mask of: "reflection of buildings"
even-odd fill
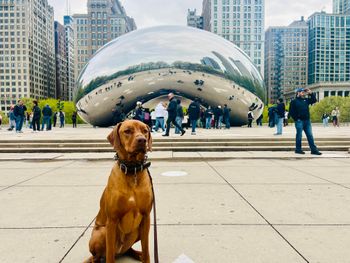
[[[195,8],[192,12],[189,8],[188,10],[187,19],[187,26],[193,27],[201,29],[203,29],[203,17],[196,14],[196,10]]]
[[[133,19],[127,16],[124,8],[121,4],[119,0],[88,0],[87,6],[88,10],[88,14],[73,14],[74,23],[76,55],[75,62],[75,76],[78,76],[85,65],[97,50],[108,42],[128,32],[137,29]]]
[[[234,43],[242,49],[251,59],[255,65],[259,68],[260,72],[264,72],[264,26],[265,16],[264,8],[265,8],[263,0],[247,1],[231,1],[203,0],[203,9],[202,13],[205,30],[215,33]]]
[[[33,0],[31,1],[1,1],[0,7],[0,16],[1,20],[0,27],[0,110],[7,112],[12,104],[16,104],[17,99],[25,97],[40,98],[55,97],[56,92],[55,73],[54,17],[54,13],[53,8],[49,5],[47,0]]]
[[[212,58],[208,57],[204,57],[201,61],[203,65],[210,66],[212,68],[217,70],[221,72],[222,70],[219,64]]]
[[[333,13],[338,14],[346,14],[350,15],[350,0],[333,0]]]
[[[298,87],[305,87],[307,84],[307,69],[308,55],[307,51],[308,37],[308,26],[302,17],[300,21],[295,21],[288,26],[271,27],[266,31],[265,40],[265,84],[267,88],[269,102],[274,103],[283,95],[285,91],[295,90]]]

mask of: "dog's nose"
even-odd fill
[[[146,139],[144,137],[140,137],[138,138],[137,139],[137,143],[142,145],[146,143]]]

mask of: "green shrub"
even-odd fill
[[[326,113],[330,115],[332,111],[335,107],[338,107],[340,111],[340,122],[349,122],[350,120],[350,97],[343,97],[331,96],[333,97],[328,97],[313,105],[310,109],[311,120],[314,122],[321,122],[322,120],[322,116],[325,112]]]
[[[8,116],[3,112],[0,111],[0,115],[2,116],[2,124],[8,124],[9,122]]]

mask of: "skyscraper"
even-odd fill
[[[264,23],[265,19],[264,4],[264,0],[203,0],[203,9],[204,29],[219,35],[234,43],[242,49],[247,54],[263,74],[264,70]]]
[[[203,29],[203,17],[196,14],[196,9],[192,10],[188,9],[187,20],[187,26],[193,27],[201,29]]]
[[[328,14],[324,12],[316,12],[308,19],[309,31],[309,58],[308,83],[312,84],[320,82],[339,82],[350,81],[350,29],[350,15]]]
[[[76,82],[74,69],[75,57],[75,43],[74,34],[73,23],[73,19],[71,16],[67,15],[65,16],[64,17],[64,24],[66,36],[66,44],[67,66],[67,93],[63,93],[63,99],[66,100],[72,101],[73,99],[73,91]]]
[[[350,16],[350,0],[333,0],[333,13],[336,14],[349,14]]]
[[[56,93],[55,70],[54,20],[54,12],[52,7],[48,4],[47,0],[35,0],[31,1],[17,0],[0,0],[0,104],[0,110],[7,112],[11,104],[15,104],[17,99],[24,97],[42,98],[55,97]]]
[[[304,87],[307,85],[308,41],[308,26],[303,17],[299,21],[295,21],[288,26],[272,27],[268,28],[265,35],[265,84],[267,88],[269,102],[274,103],[278,100],[277,99],[283,96],[284,92],[293,91],[298,87]]]
[[[75,58],[75,76],[78,77],[78,76],[85,65],[91,57],[97,50],[108,42],[119,36],[136,29],[136,25],[133,19],[127,16],[124,8],[121,4],[119,0],[88,0],[87,4],[88,12],[87,14],[77,14],[73,15],[74,22],[75,42],[76,55]]]
[[[56,97],[63,100],[67,97],[68,91],[68,79],[67,81],[68,73],[68,67],[66,48],[66,36],[65,27],[62,25],[57,21],[54,22],[55,34],[55,46],[56,68]]]

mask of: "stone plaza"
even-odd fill
[[[156,196],[159,251],[160,262],[190,263],[277,262],[289,263],[302,262],[349,262],[350,254],[348,247],[350,240],[350,155],[347,151],[326,151],[320,158],[309,155],[297,156],[292,152],[274,152],[266,151],[246,152],[242,151],[218,153],[214,152],[155,152],[149,154],[152,163],[150,170],[153,178]],[[0,262],[81,262],[89,257],[88,244],[92,228],[99,206],[99,200],[114,162],[112,153],[11,153],[0,153],[0,244]],[[56,138],[64,139],[81,138],[105,138],[112,129],[95,129],[85,126],[75,130],[68,128],[33,134],[28,130],[19,135],[2,130],[0,140],[18,142],[27,139],[40,140]],[[184,138],[209,137],[260,137],[274,139],[273,129],[264,128],[233,128],[229,130],[199,130],[196,136],[186,134]],[[346,126],[339,128],[324,128],[316,125],[313,132],[316,138],[329,137],[348,138],[350,128]],[[287,127],[282,137],[293,138],[295,132],[293,127]],[[153,229],[150,230],[151,258],[153,263]],[[115,262],[137,262],[130,258],[124,257]],[[162,136],[154,133],[155,140]],[[179,136],[172,135],[174,141]]]

